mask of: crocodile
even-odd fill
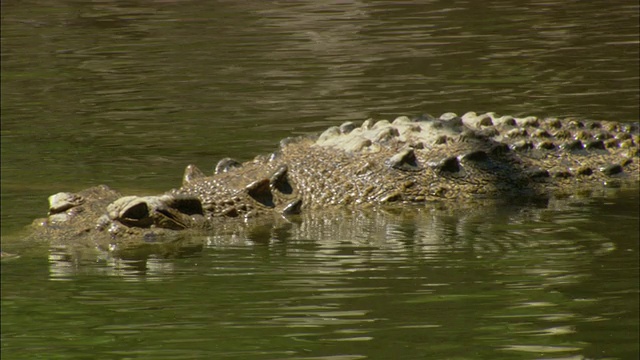
[[[180,187],[160,195],[142,196],[124,196],[102,184],[76,193],[63,192],[50,196],[48,217],[34,221],[34,237],[62,242],[73,242],[80,238],[100,240],[107,246],[138,243],[181,233],[188,229],[205,230],[221,226],[231,218],[245,220],[271,214],[288,217],[321,208],[381,206],[412,203],[440,204],[453,207],[491,200],[524,202],[572,195],[607,186],[637,186],[639,181],[638,151],[640,142],[638,123],[551,118],[500,116],[492,112],[481,114],[469,112],[461,116],[450,112],[437,117],[426,114],[414,117],[401,116],[392,121],[368,119],[358,126],[354,121],[331,127],[319,135],[283,139],[275,153],[259,156],[243,163],[227,157],[219,161],[211,175],[206,175],[194,165],[187,165]]]

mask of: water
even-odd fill
[[[389,359],[460,358],[523,359],[638,358],[638,284],[638,191],[609,191],[589,199],[572,199],[542,207],[501,206],[463,211],[423,208],[310,214],[291,222],[279,218],[184,239],[186,243],[147,247],[126,253],[108,254],[89,249],[66,249],[19,242],[19,230],[46,211],[46,196],[59,191],[73,191],[103,182],[126,193],[157,193],[179,185],[184,167],[191,162],[206,170],[226,155],[242,160],[272,151],[282,137],[315,132],[343,121],[428,113],[479,111],[637,121],[640,115],[638,3],[624,1],[594,2],[567,1],[423,2],[419,4],[393,1],[207,2],[64,1],[52,2],[2,3],[2,166],[2,246],[21,257],[2,261],[2,357],[9,359],[127,359]]]
[[[406,210],[397,212],[368,211],[324,217],[321,224],[312,217],[295,222],[270,223],[267,236],[256,229],[242,236],[201,236],[200,246],[143,250],[95,259],[74,258],[60,249],[48,249],[48,258],[28,254],[2,264],[2,299],[3,357],[19,359],[50,358],[233,359],[371,359],[475,358],[514,359],[633,358],[638,350],[638,211],[629,213],[623,206],[639,202],[636,192],[586,200],[556,203],[548,208],[497,207],[489,211]]]

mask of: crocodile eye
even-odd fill
[[[128,208],[122,213],[121,217],[126,219],[139,220],[143,219],[148,216],[149,211],[146,202],[139,202]]]

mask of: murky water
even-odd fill
[[[157,193],[179,185],[184,167],[191,162],[206,170],[224,156],[245,160],[273,150],[282,137],[315,132],[342,121],[410,114],[477,111],[637,121],[640,115],[638,2],[530,1],[427,1],[416,3],[392,1],[304,1],[279,3],[256,1],[80,1],[42,2],[2,2],[2,249],[16,251],[21,257],[2,261],[2,359],[66,358],[223,359],[363,359],[488,358],[521,359],[638,358],[639,198],[636,192],[607,192],[590,199],[574,199],[540,208],[505,206],[479,210],[451,211],[426,208],[313,215],[290,222],[278,218],[258,225],[186,239],[190,246],[154,246],[123,254],[95,253],[95,249],[62,249],[14,241],[18,230],[45,212],[47,195],[103,183],[127,193]]]

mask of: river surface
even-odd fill
[[[187,163],[209,170],[223,156],[243,161],[274,150],[282,137],[315,133],[343,121],[445,112],[492,111],[502,114],[570,117],[637,122],[640,117],[639,4],[635,1],[252,1],[3,1],[1,44],[1,190],[2,248],[19,256],[2,260],[2,359],[637,359],[639,355],[639,203],[637,191],[602,189],[590,197],[568,199],[535,206],[516,204],[462,210],[422,207],[305,214],[297,220],[274,219],[231,231],[194,235],[178,245],[154,246],[120,254],[85,252],[22,242],[22,228],[46,213],[48,195],[104,183],[126,194],[159,193],[178,186]]]

